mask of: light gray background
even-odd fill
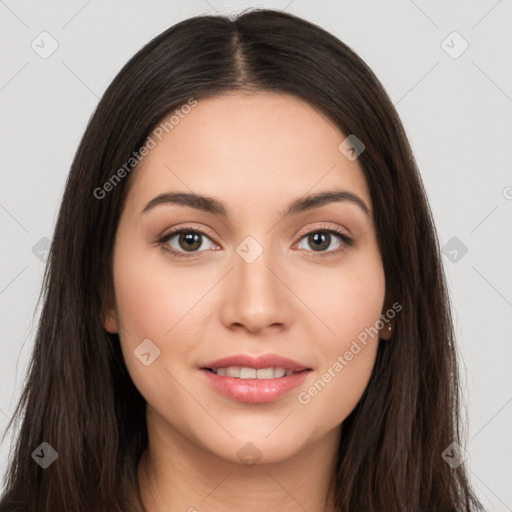
[[[465,366],[464,390],[468,408],[467,436],[472,479],[481,499],[491,511],[512,511],[512,323],[512,122],[512,34],[512,0],[462,1],[319,1],[289,0],[270,2],[172,1],[85,1],[49,2],[0,0],[0,102],[1,108],[0,187],[0,304],[1,352],[0,429],[2,434],[19,395],[32,345],[38,312],[34,310],[42,278],[45,237],[51,238],[65,180],[78,143],[98,99],[124,63],[149,40],[173,24],[189,16],[209,12],[237,12],[249,6],[284,9],[322,26],[352,47],[374,70],[396,105],[414,150],[432,206],[442,246],[455,237],[468,248],[466,255],[460,251],[443,256],[452,297],[458,341]],[[58,43],[58,49],[45,60],[30,47],[33,41],[41,46],[40,32],[47,31]],[[0,446],[0,476],[5,471],[12,435]],[[442,43],[455,30],[470,46],[457,58],[452,57],[463,48],[463,41],[452,35]]]

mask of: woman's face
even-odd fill
[[[117,231],[113,265],[115,305],[104,321],[107,330],[120,333],[123,354],[131,377],[148,404],[148,417],[164,436],[179,438],[209,453],[237,463],[257,459],[262,463],[285,459],[330,436],[356,406],[369,381],[379,341],[372,329],[385,309],[385,277],[372,219],[372,206],[365,178],[357,159],[349,159],[339,147],[346,137],[329,119],[307,103],[290,95],[267,92],[254,94],[232,93],[200,100],[165,129],[152,132],[155,145],[143,159],[134,175]],[[351,193],[357,200],[307,200],[322,192]],[[173,202],[171,194],[183,194],[181,203]],[[379,335],[386,339],[387,325]]]

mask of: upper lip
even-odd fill
[[[225,368],[235,366],[252,368],[256,369],[273,368],[279,367],[296,372],[308,369],[311,369],[295,361],[285,357],[274,354],[265,354],[257,356],[253,356],[245,354],[240,354],[226,357],[207,363],[202,366],[203,369],[207,368],[212,369]]]

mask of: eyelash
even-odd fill
[[[157,246],[161,246],[164,250],[178,257],[188,258],[197,256],[197,254],[203,251],[189,253],[177,251],[165,245],[169,240],[178,234],[185,233],[191,233],[200,234],[210,239],[210,237],[208,233],[200,228],[194,227],[182,227],[164,235],[156,242]],[[341,239],[341,246],[335,250],[331,251],[324,251],[316,253],[316,256],[321,257],[328,257],[337,254],[347,248],[354,246],[354,240],[346,235],[340,230],[336,228],[326,228],[323,226],[304,234],[300,237],[299,242],[306,237],[312,234],[321,233],[333,234],[337,236]]]

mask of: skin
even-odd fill
[[[311,387],[349,348],[359,333],[374,325],[387,308],[384,271],[374,229],[371,198],[359,161],[349,161],[337,148],[346,136],[319,110],[294,96],[269,92],[249,93],[232,92],[199,101],[197,105],[151,150],[134,173],[116,235],[113,268],[115,298],[103,321],[107,331],[119,333],[126,365],[135,384],[147,402],[148,447],[138,467],[140,495],[147,511],[295,511],[323,512],[333,510],[328,488],[340,439],[340,425],[357,404],[368,383],[379,343],[378,336],[369,337],[367,345],[306,405],[298,402],[298,393]],[[277,353],[313,369],[303,385],[274,402],[263,404],[243,403],[226,398],[210,387],[199,369],[207,361],[242,353],[253,355]],[[362,198],[371,216],[350,201],[334,202],[280,220],[280,214],[291,201],[310,193],[341,188]],[[228,218],[174,204],[163,204],[141,213],[150,200],[162,193],[180,191],[207,195],[225,203]],[[201,228],[209,233],[191,258],[175,257],[156,241],[174,227]],[[305,234],[336,226],[356,243],[344,248],[335,234],[319,253]],[[133,353],[143,339],[150,339],[160,350],[160,356],[146,367]],[[236,248],[249,235],[261,245],[263,253],[250,264],[238,255]],[[251,442],[261,457],[255,466],[245,465],[236,453]],[[187,254],[186,243],[179,244],[179,234],[166,245]],[[382,339],[390,338],[386,324],[379,334]]]

